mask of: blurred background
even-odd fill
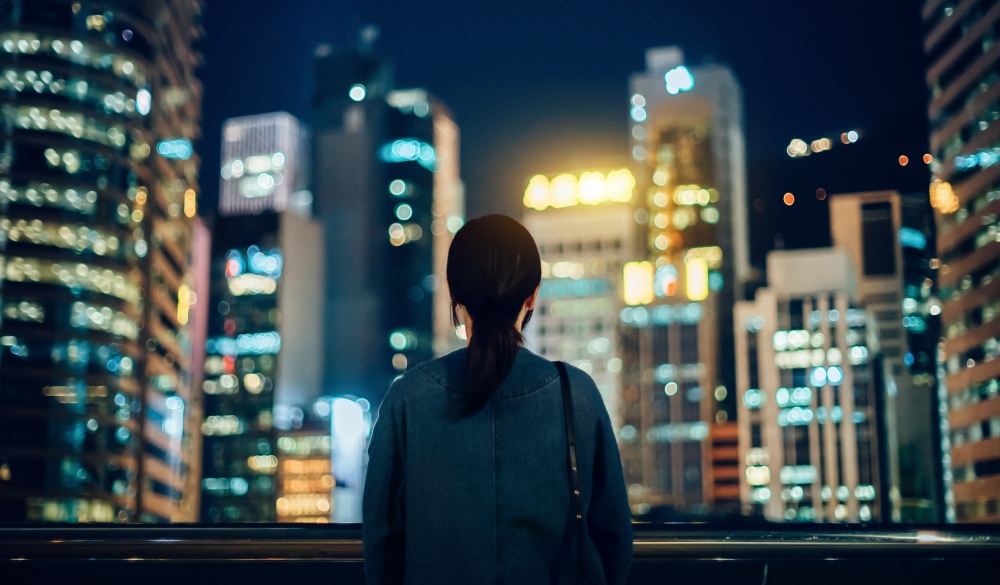
[[[451,238],[467,219],[498,212],[522,220],[538,242],[545,278],[525,343],[539,355],[572,363],[595,377],[618,435],[633,514],[637,520],[755,522],[994,522],[1000,519],[1000,290],[991,282],[999,270],[1000,52],[994,45],[1000,10],[993,0],[810,3],[787,8],[740,3],[599,4],[324,2],[293,0],[267,8],[229,0],[0,0],[0,84],[4,139],[0,166],[0,522],[358,522],[368,439],[387,386],[410,367],[465,345],[452,323],[444,267]]]

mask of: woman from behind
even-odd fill
[[[469,221],[456,235],[448,252],[447,275],[455,325],[464,324],[469,346],[410,369],[391,385],[380,409],[370,446],[363,505],[363,533],[366,574],[370,585],[393,583],[622,584],[627,579],[632,557],[632,526],[619,453],[607,411],[592,379],[580,369],[548,361],[523,348],[521,330],[531,317],[541,280],[541,262],[531,234],[511,218],[495,215]]]

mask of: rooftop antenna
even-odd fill
[[[372,52],[374,45],[380,34],[380,30],[378,26],[373,24],[368,24],[361,27],[358,34],[358,52],[363,55],[367,55]]]

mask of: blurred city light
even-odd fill
[[[623,268],[623,299],[627,305],[638,305],[650,303],[654,297],[654,267],[649,261],[635,261],[626,263]]]
[[[694,86],[695,81],[693,75],[685,66],[681,65],[667,72],[664,77],[666,90],[670,95],[676,95],[681,92],[690,91]]]

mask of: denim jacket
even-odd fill
[[[521,348],[510,371],[492,399],[478,413],[459,415],[460,395],[464,389],[465,348],[410,369],[392,384],[380,408],[370,445],[363,503],[363,537],[366,576],[370,585],[390,583],[465,584],[507,583],[521,585],[578,583],[578,546],[571,506],[565,426],[560,381],[555,364]],[[621,461],[609,416],[594,381],[581,370],[568,365],[585,522],[585,569],[588,584],[620,585],[627,580],[632,556],[632,528]]]

